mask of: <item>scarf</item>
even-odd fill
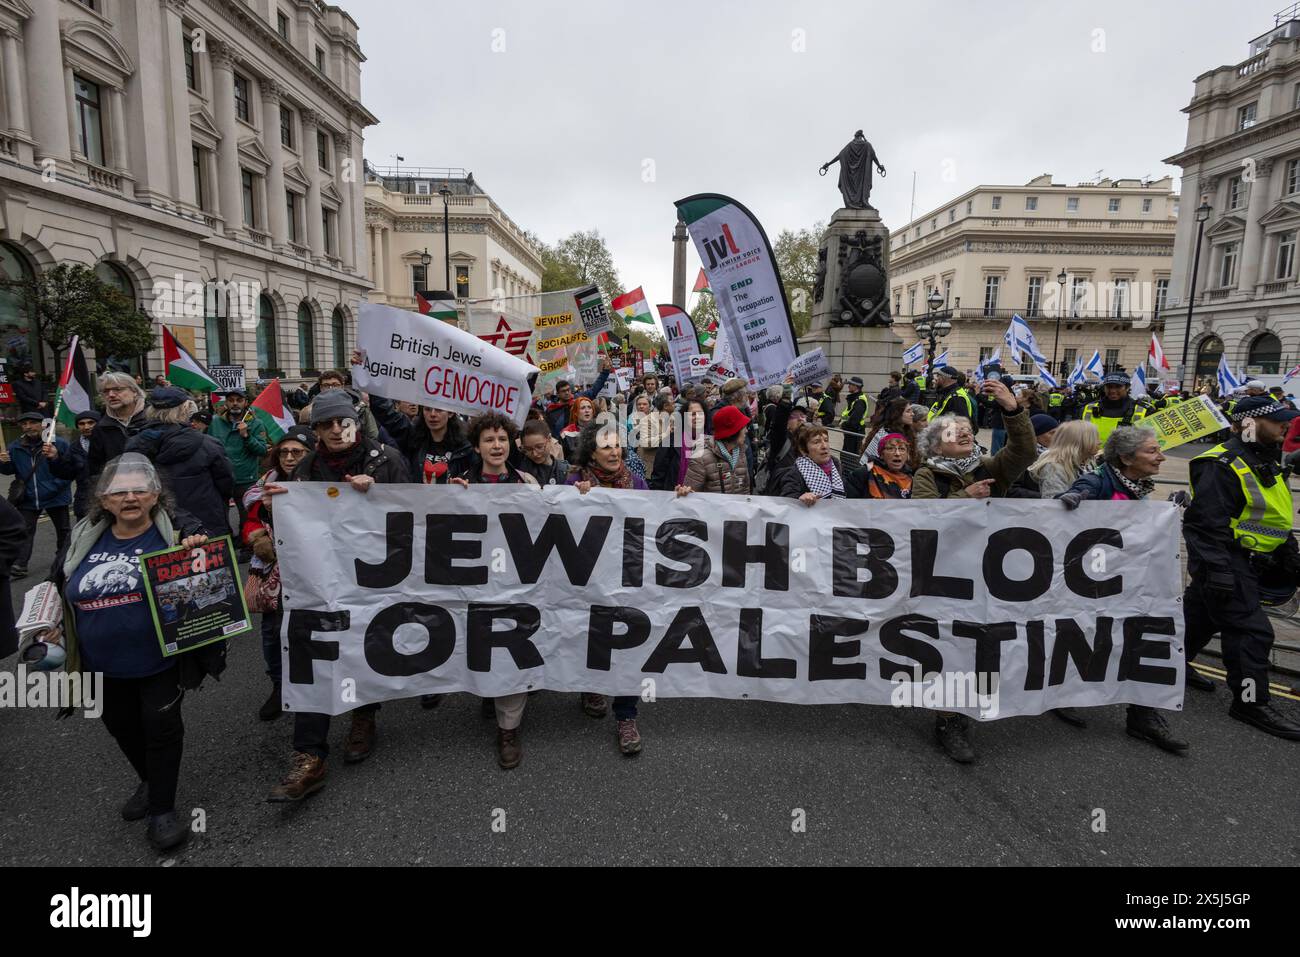
[[[630,489],[634,487],[630,470],[625,462],[620,462],[618,469],[614,471],[608,471],[594,464],[579,468],[581,480],[603,487],[609,488]]]
[[[736,468],[740,451],[739,443],[734,450],[728,450],[720,440],[713,443],[715,451],[727,462],[730,471],[734,472]]]
[[[1116,482],[1134,499],[1143,499],[1150,495],[1155,489],[1155,481],[1149,477],[1137,481],[1131,480],[1112,467],[1108,466]]]
[[[946,472],[954,475],[961,476],[974,471],[978,467],[983,456],[983,450],[977,445],[973,451],[965,457],[958,459],[942,456],[933,456],[928,459],[926,464],[933,469]]]
[[[317,455],[318,461],[342,480],[351,474],[355,474],[354,467],[358,460],[364,456],[358,454],[364,452],[361,441],[357,441],[354,445],[338,452],[330,452],[321,442]]]
[[[805,456],[801,456],[796,459],[795,464],[809,490],[821,498],[845,498],[845,491],[841,475],[833,460],[829,463],[831,467],[829,475],[823,467]]]

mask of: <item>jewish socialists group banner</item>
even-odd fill
[[[812,507],[781,499],[594,489],[584,496],[571,487],[378,485],[364,495],[337,483],[292,483],[275,505],[283,582],[284,703],[291,710],[339,714],[361,703],[462,690],[489,697],[536,689],[670,697],[752,698],[811,705],[849,702],[956,710],[982,719],[1128,702],[1168,709],[1181,708],[1184,676],[1178,509],[1167,502],[1086,502],[1073,512],[1052,501],[823,501]]]

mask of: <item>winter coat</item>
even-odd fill
[[[206,434],[223,446],[237,486],[247,486],[257,481],[260,474],[260,463],[271,445],[265,427],[255,418],[247,425],[247,439],[240,435],[237,423],[232,424],[225,415],[215,415]]]
[[[569,465],[562,459],[553,457],[549,465],[540,465],[534,462],[526,456],[522,456],[511,462],[512,466],[536,480],[539,485],[543,486],[552,484],[559,485],[564,484],[569,471]]]
[[[779,484],[776,492],[782,497],[796,499],[811,491],[802,473],[795,464],[779,473]],[[848,479],[840,469],[841,480],[845,486],[846,498],[848,490]],[[838,468],[840,463],[836,462],[834,467]]]
[[[39,408],[40,403],[47,402],[45,383],[38,378],[28,381],[24,376],[20,376],[11,383],[15,398],[19,406],[20,413],[33,412],[42,412],[48,414],[48,407],[45,411]]]
[[[127,442],[125,451],[142,453],[155,464],[166,487],[182,507],[196,518],[210,537],[220,537],[230,533],[227,503],[234,493],[234,476],[223,446],[213,438],[181,424],[155,422]]]
[[[398,410],[393,402],[379,397],[371,397],[372,409],[379,424],[389,433],[404,456],[409,476],[408,482],[425,483],[424,465],[429,454],[448,455],[446,472],[429,484],[444,484],[448,478],[459,476],[471,466],[476,455],[467,441],[462,440],[459,446],[449,449],[435,449],[433,439],[421,417],[414,422]]]
[[[351,458],[354,468],[347,473],[353,475],[369,475],[378,483],[385,484],[404,483],[409,481],[406,465],[401,453],[397,450],[361,436]],[[292,475],[292,481],[327,482],[342,482],[345,476],[337,472],[320,456],[321,448],[319,444],[316,450],[308,453],[298,465]]]
[[[747,460],[743,448],[738,455],[735,470],[731,469],[725,456],[719,451],[718,442],[712,437],[707,437],[696,453],[691,458],[687,468],[685,484],[697,492],[714,492],[728,494],[749,495],[752,487]]]
[[[97,423],[91,434],[86,470],[89,478],[92,482],[101,474],[106,464],[123,452],[127,441],[148,425],[143,408],[132,416],[128,423],[124,423],[106,413]]]
[[[994,478],[993,496],[1004,497],[1011,486],[1037,458],[1037,443],[1028,412],[1022,408],[1013,413],[1003,411],[1008,437],[1007,444],[996,455],[983,457],[975,470],[960,476],[940,472],[923,463],[917,470],[913,480],[911,498],[916,499],[965,498],[967,487],[980,479]],[[941,493],[940,485],[945,487],[946,494]]]
[[[38,441],[33,447],[21,438],[8,445],[10,462],[0,463],[0,474],[16,476],[23,484],[21,497],[9,499],[18,509],[39,511],[48,508],[69,506],[72,500],[71,483],[78,475],[81,463],[73,454],[66,440],[56,437],[53,443],[59,455],[55,460],[47,459],[42,452],[42,444]]]

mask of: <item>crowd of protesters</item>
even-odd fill
[[[270,722],[282,716],[280,575],[274,528],[276,498],[290,482],[333,482],[363,494],[378,483],[447,485],[447,495],[472,485],[573,486],[580,495],[594,488],[639,492],[785,497],[809,508],[834,499],[916,500],[1054,499],[1069,510],[1085,501],[1140,500],[1152,496],[1164,456],[1140,421],[1178,396],[1131,397],[1130,377],[1114,371],[1094,387],[1041,388],[987,367],[976,377],[942,365],[929,378],[901,371],[874,397],[856,375],[797,388],[791,380],[756,391],[743,379],[681,385],[651,370],[618,392],[605,359],[592,383],[552,382],[538,392],[522,429],[497,412],[472,417],[361,393],[342,369],[324,372],[312,387],[288,395],[301,423],[274,440],[248,411],[250,396],[242,390],[197,397],[159,380],[150,391],[127,373],[107,372],[96,383],[103,410],[82,412],[69,439],[42,436],[49,399],[20,379],[21,436],[0,453],[0,473],[16,476],[0,524],[0,568],[16,578],[26,575],[34,530],[43,513],[55,529],[57,554],[50,576],[64,592],[68,667],[88,666],[107,675],[104,723],[141,781],[121,811],[128,821],[148,817],[148,835],[160,849],[176,845],[187,833],[174,808],[183,742],[183,691],[222,668],[217,652],[178,663],[161,657],[135,575],[97,575],[96,566],[178,543],[192,544],[233,532],[248,568],[245,589],[251,611],[259,613],[268,692],[257,717]],[[1292,404],[1251,384],[1244,398],[1224,402],[1234,422],[1227,442],[1212,454],[1227,469],[1272,468],[1296,413]],[[1251,618],[1253,631],[1236,644],[1230,627],[1221,627],[1236,717],[1279,736],[1300,740],[1300,725],[1267,702],[1241,696],[1242,679],[1266,677],[1265,623]],[[288,771],[267,795],[271,802],[298,801],[326,784],[331,717],[296,712]],[[1206,587],[1249,618],[1250,600],[1213,568],[1237,505],[1236,486],[1206,465],[1201,471],[1225,481],[1217,500],[1189,511],[1201,524],[1198,566]],[[484,717],[495,721],[497,762],[508,770],[523,762],[522,726],[529,695],[522,692],[480,702]],[[643,750],[637,698],[583,693],[576,704],[593,719],[613,713],[616,745],[629,758]],[[353,709],[343,744],[344,763],[363,762],[378,744],[378,703]],[[1176,754],[1188,749],[1159,710],[1129,706],[1127,733]],[[938,711],[935,738],[943,752],[961,764],[976,760],[967,717]],[[1059,708],[1053,714],[1077,728],[1088,723],[1077,709]],[[1277,554],[1300,570],[1294,538],[1288,537]],[[1206,679],[1188,666],[1188,685],[1203,688]],[[442,695],[425,695],[420,705],[436,709]],[[84,582],[100,583],[91,601]]]

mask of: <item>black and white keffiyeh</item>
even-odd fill
[[[1143,499],[1149,496],[1155,489],[1155,481],[1150,477],[1135,481],[1128,478],[1111,466],[1110,471],[1115,479],[1129,494],[1133,499]]]
[[[822,467],[805,456],[800,456],[795,463],[809,490],[821,498],[845,498],[845,491],[841,474],[834,460],[830,459],[831,473],[829,477]]]
[[[968,456],[961,458],[954,458],[942,456],[933,456],[928,459],[926,464],[933,469],[960,476],[973,472],[979,465],[985,453],[977,444],[975,448]]]

